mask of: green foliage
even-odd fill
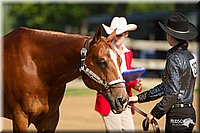
[[[117,11],[122,11],[119,3],[75,3],[66,2],[64,3],[56,3],[50,2],[52,3],[42,2],[38,3],[34,2],[13,3],[9,3],[3,2],[3,28],[4,26],[3,33],[5,34],[11,30],[15,28],[23,26],[26,27],[44,29],[59,31],[65,31],[65,29],[69,27],[71,28],[76,27],[76,29],[80,29],[89,16],[98,15],[110,15],[112,16],[117,15]],[[159,3],[160,4],[147,3],[149,4],[141,3],[126,3],[126,8],[122,14],[127,14],[127,15],[139,12],[143,12],[169,10],[175,10],[175,4],[165,4]],[[83,25],[86,26],[88,25]]]
[[[16,21],[15,17],[14,17],[10,15],[9,14],[11,9],[9,5],[8,7],[7,5],[3,7],[4,12],[3,13],[3,19],[4,17],[3,22],[3,29],[4,33],[9,32],[12,28],[12,27],[16,22]]]
[[[26,2],[28,3],[18,3],[14,4],[10,3],[4,3],[3,6],[4,17],[3,20],[3,28],[4,26],[7,28],[4,28],[4,33],[6,33],[12,29],[23,26],[26,27],[45,29],[52,30],[60,31],[64,31],[66,26],[75,26],[80,28],[82,21],[86,18],[91,15],[96,15],[106,13],[112,13],[110,9],[113,5],[105,4],[81,4],[59,3],[30,3]]]
[[[152,12],[169,11],[173,11],[175,8],[175,4],[170,3],[168,4],[163,4],[159,3],[161,4],[157,3],[158,4],[152,3],[130,3],[129,5],[128,3],[127,11],[128,15],[130,13],[137,12],[144,13],[142,12],[147,12],[151,11]]]

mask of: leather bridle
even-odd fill
[[[85,61],[87,53],[87,51],[86,47],[90,39],[91,38],[87,38],[84,44],[84,48],[82,48],[80,53],[81,55],[81,64],[79,70],[80,72],[84,72],[88,77],[100,85],[103,86],[104,89],[99,90],[100,93],[104,93],[105,92],[109,89],[112,88],[116,88],[116,84],[122,83],[126,83],[125,82],[123,79],[119,79],[111,81],[112,82],[107,82],[103,80],[91,70],[86,66]],[[120,88],[125,88],[125,84],[123,85],[121,85]]]
[[[154,133],[160,133],[159,125],[158,125],[157,121],[153,118],[150,123],[151,123],[154,131]],[[135,106],[134,105],[132,106],[128,105],[128,107],[132,108],[137,112],[142,115],[142,116],[147,117],[147,114]],[[148,131],[149,127],[149,120],[148,122],[147,118],[145,118],[142,123],[142,126],[144,131]]]

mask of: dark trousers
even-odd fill
[[[195,111],[193,107],[188,107],[186,108],[174,108],[170,109],[166,115],[166,122],[165,129],[165,133],[192,133],[193,128],[196,122],[196,116]]]

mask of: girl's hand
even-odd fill
[[[138,91],[139,92],[143,91],[142,90],[142,79],[138,79],[138,83],[135,85],[134,89]]]

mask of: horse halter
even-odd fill
[[[116,86],[115,85],[119,83],[124,83],[126,82],[122,79],[120,79],[114,80],[108,83],[107,82],[102,80],[102,79],[86,66],[85,61],[87,53],[86,45],[87,45],[90,39],[91,38],[87,38],[87,39],[84,44],[84,48],[82,48],[80,53],[81,55],[81,64],[79,69],[80,73],[81,71],[83,72],[90,78],[97,83],[105,88],[105,90],[103,90],[103,89],[98,92],[102,93],[106,91],[111,88],[116,88]],[[125,84],[124,86],[120,86],[124,88],[125,88]]]

